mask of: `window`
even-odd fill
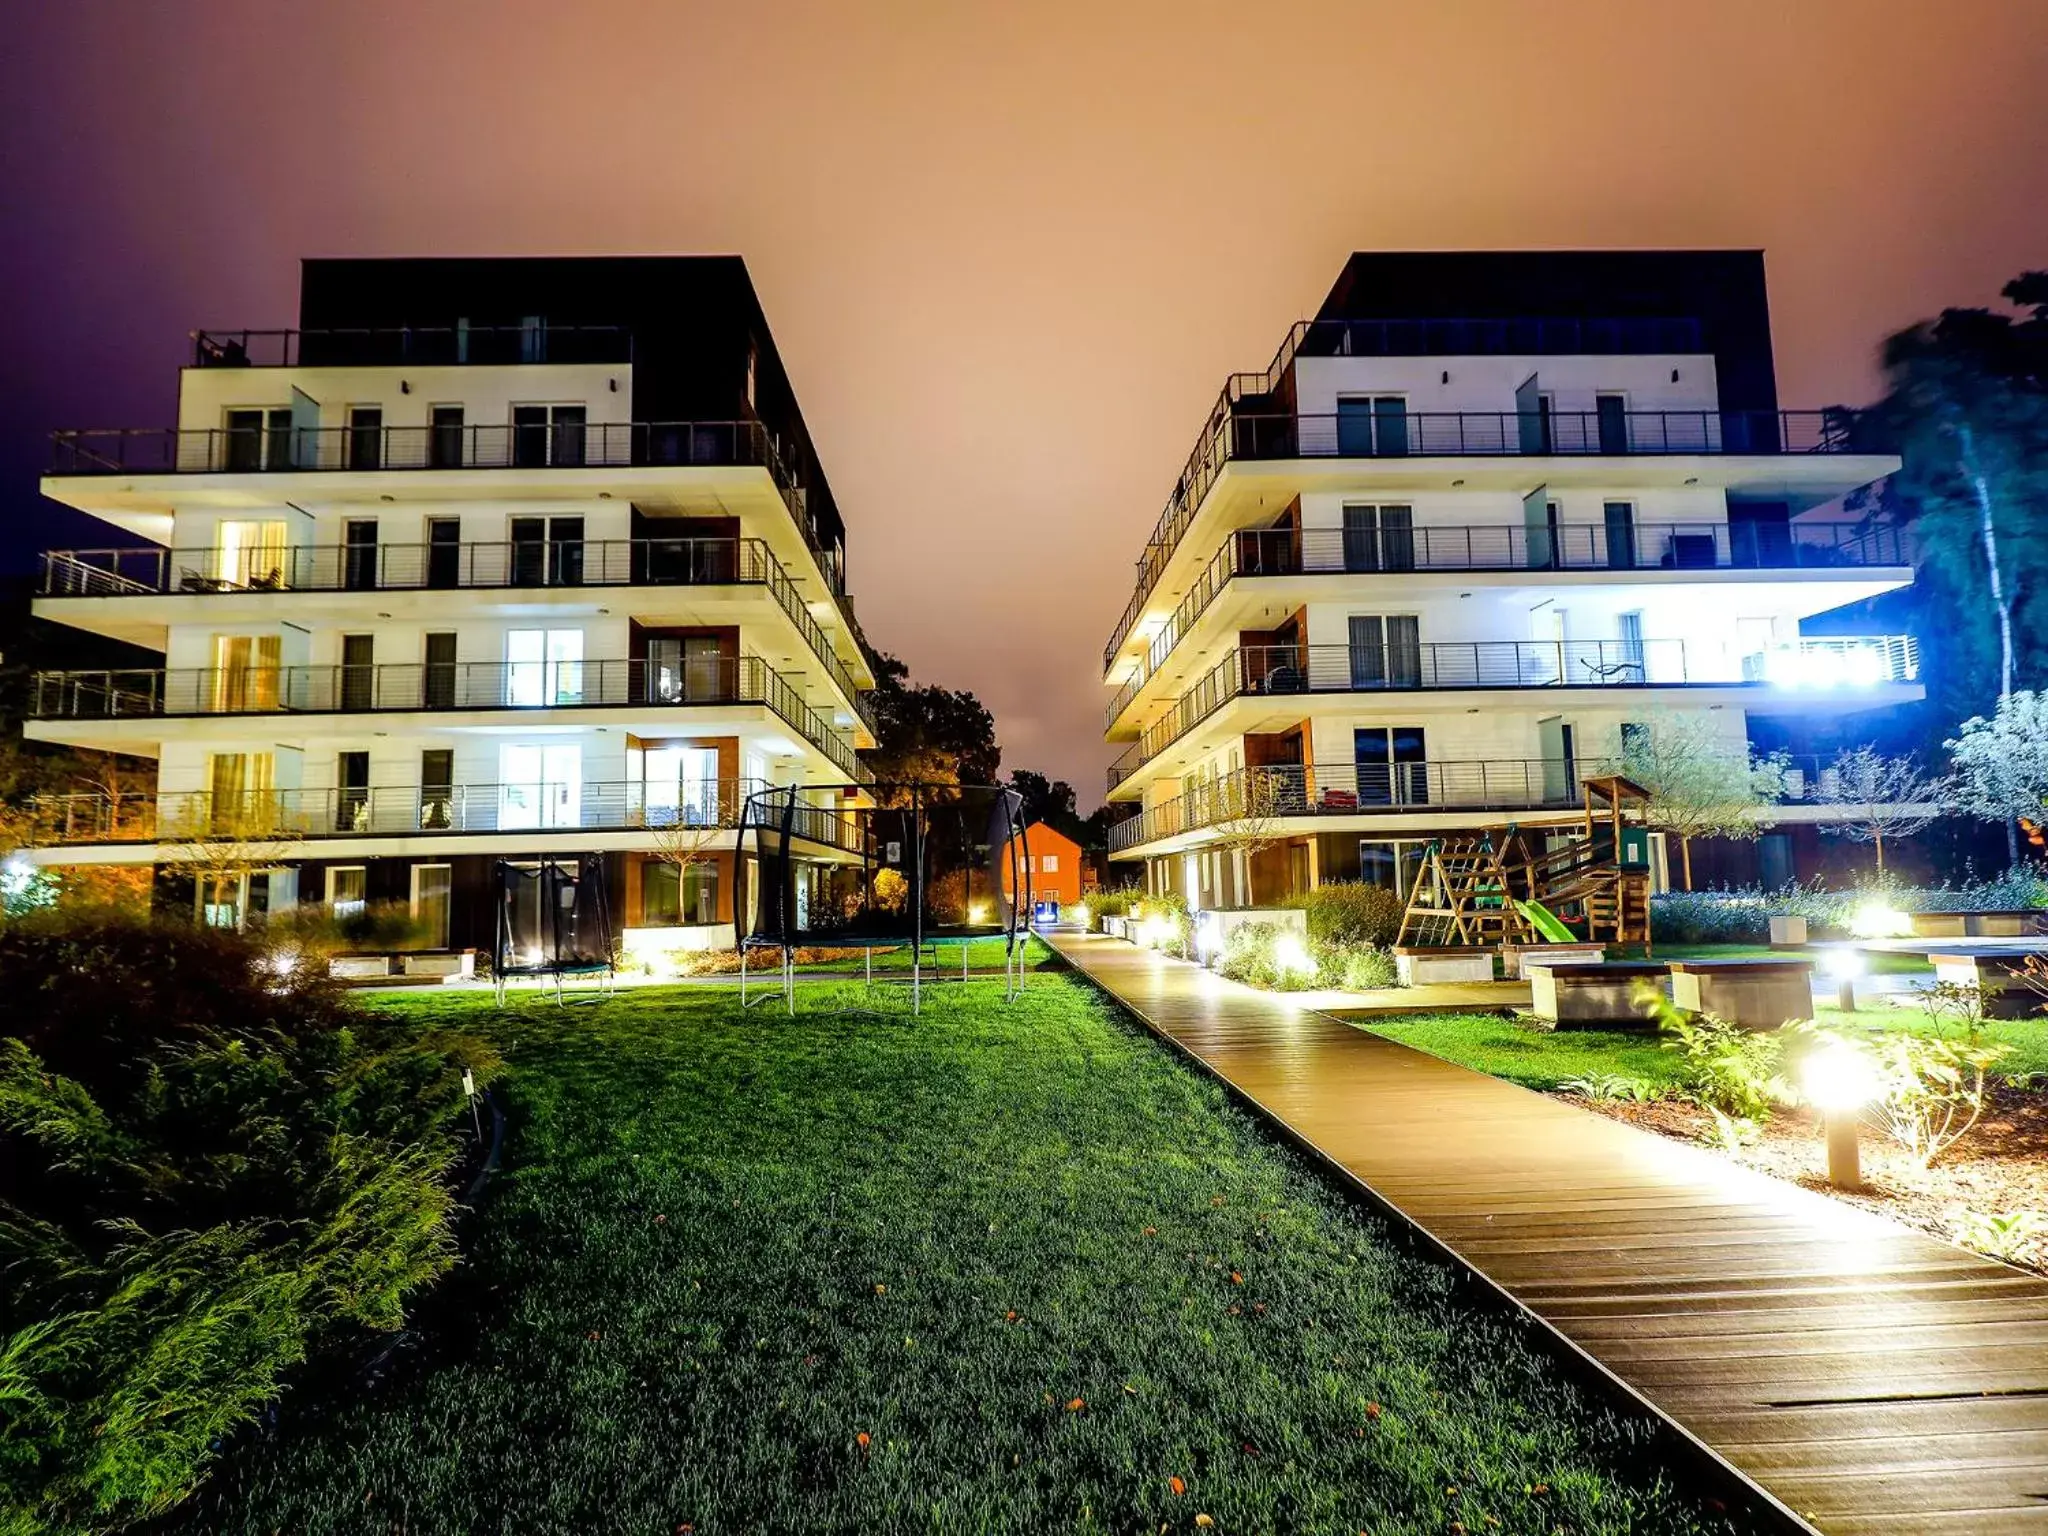
[[[720,788],[718,780],[718,754],[714,748],[682,747],[655,747],[644,752],[644,807],[648,826],[678,825],[715,826],[720,822]]]
[[[1614,672],[1609,681],[1641,683],[1646,682],[1646,646],[1643,633],[1643,613],[1639,610],[1622,612],[1618,617],[1619,647],[1619,670]]]
[[[1638,564],[1634,504],[1624,501],[1609,501],[1604,504],[1604,526],[1606,545],[1606,566],[1615,569],[1630,569]]]
[[[506,830],[577,827],[580,823],[580,747],[573,745],[543,745],[509,744],[500,748],[499,771],[499,829]]]
[[[346,590],[374,590],[378,585],[378,523],[372,519],[350,519],[345,526],[343,585]]]
[[[219,636],[215,642],[215,670],[212,680],[214,709],[219,712],[240,712],[278,708],[281,646],[279,636]]]
[[[366,868],[362,866],[330,866],[326,873],[326,901],[332,915],[338,919],[361,915],[366,907]]]
[[[581,405],[520,405],[513,407],[513,462],[515,467],[579,466],[585,463],[586,408]]]
[[[1650,747],[1650,727],[1647,723],[1635,722],[1623,722],[1619,727],[1621,751],[1625,759],[1649,752]]]
[[[383,414],[380,406],[358,406],[350,409],[347,454],[348,467],[353,470],[374,471],[383,467]]]
[[[460,405],[435,405],[430,410],[429,463],[432,468],[461,468],[465,458],[464,406]]]
[[[437,589],[448,589],[460,586],[462,570],[461,527],[459,518],[432,518],[427,521],[428,547],[427,587]]]
[[[517,586],[582,585],[585,570],[584,519],[579,516],[557,517],[515,517],[510,520],[511,567],[510,583]]]
[[[287,557],[287,527],[283,521],[228,520],[222,520],[217,529],[215,581],[224,586],[244,588],[273,588],[281,586]]]
[[[642,864],[642,923],[648,926],[706,925],[718,922],[719,863],[712,859],[698,859],[681,866],[669,859],[648,859]]]
[[[412,866],[410,910],[424,948],[445,949],[449,945],[452,880],[452,866],[445,864],[426,864]]]
[[[1419,727],[1367,727],[1354,729],[1354,754],[1357,800],[1363,805],[1407,805],[1426,804],[1430,802],[1425,731]]]
[[[273,830],[269,824],[275,811],[275,756],[270,753],[211,754],[208,761],[208,797],[207,828],[216,833],[231,836],[263,835]]]
[[[582,702],[583,688],[582,667],[583,633],[580,629],[546,630],[524,629],[507,631],[507,703],[516,707],[574,706]]]
[[[1343,511],[1343,543],[1344,569],[1348,572],[1406,571],[1415,569],[1415,545],[1412,508],[1405,505],[1371,506],[1344,506]]]
[[[288,407],[235,409],[225,412],[224,468],[233,472],[288,469],[292,466],[292,412]]]
[[[453,825],[454,752],[446,748],[422,750],[419,827],[426,830],[445,830]]]
[[[1059,857],[1055,854],[1046,854],[1041,857],[1041,872],[1050,874],[1059,872]]]
[[[376,671],[374,661],[374,636],[369,634],[346,634],[341,637],[340,708],[345,711],[367,711],[376,708]]]
[[[1408,415],[1404,396],[1342,396],[1337,403],[1337,453],[1344,457],[1390,456],[1405,455],[1409,450]]]
[[[1412,615],[1385,616],[1355,615],[1349,618],[1350,685],[1354,690],[1420,686],[1422,680],[1418,619]]]
[[[448,709],[457,706],[457,635],[453,632],[429,632],[423,638],[422,705],[429,709]]]
[[[369,784],[370,756],[367,751],[357,750],[340,753],[337,765],[337,794],[335,828],[342,832],[359,832],[368,830],[370,822],[370,805]]]
[[[1613,456],[1629,452],[1629,422],[1626,398],[1619,394],[1598,394],[1595,400],[1599,452]]]

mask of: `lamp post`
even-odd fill
[[[1851,1041],[1833,1038],[1808,1055],[1800,1066],[1805,1096],[1822,1114],[1826,1137],[1829,1184],[1850,1191],[1861,1188],[1859,1132],[1860,1110],[1877,1095],[1877,1076],[1866,1052]]]
[[[1846,945],[1828,950],[1824,962],[1825,970],[1835,979],[1838,1009],[1845,1012],[1856,1012],[1855,981],[1865,971],[1865,961],[1860,951]]]

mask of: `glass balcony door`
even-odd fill
[[[580,825],[580,746],[508,744],[500,748],[500,788],[499,829],[510,830],[573,828]]]

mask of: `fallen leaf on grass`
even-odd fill
[[[874,1291],[876,1295],[886,1295],[887,1288],[885,1284],[877,1283],[874,1287]]]
[[[1242,1285],[1244,1282],[1241,1272],[1233,1271],[1231,1275],[1232,1284]]]
[[[1368,1402],[1364,1410],[1368,1419],[1375,1420],[1380,1417],[1383,1410],[1377,1402]]]
[[[1067,1404],[1067,1410],[1070,1412],[1079,1412],[1085,1407],[1085,1400],[1080,1397],[1076,1397]]]
[[[864,1451],[870,1447],[871,1443],[871,1439],[868,1433],[863,1431],[856,1434],[856,1444]]]
[[[1157,1235],[1157,1231],[1156,1227],[1150,1226],[1143,1227],[1142,1235],[1151,1236]]]
[[[1215,1523],[1211,1516],[1205,1513],[1197,1513],[1194,1523],[1197,1527],[1204,1528],[1213,1527]]]
[[[1169,1477],[1169,1487],[1174,1496],[1182,1496],[1185,1491],[1185,1485],[1182,1479],[1177,1476]]]

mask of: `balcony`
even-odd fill
[[[509,832],[716,830],[736,828],[745,797],[766,784],[736,779],[668,786],[653,795],[641,781],[606,783],[529,782],[500,784],[271,791],[225,798],[209,792],[106,794],[86,793],[40,797],[34,804],[32,836],[38,846],[101,846],[229,839],[245,842],[340,837],[408,837]],[[812,842],[858,851],[858,833],[827,807],[799,806],[798,835]]]
[[[140,548],[57,551],[43,556],[40,595],[53,598],[351,591],[500,590],[571,587],[766,586],[854,712],[873,730],[871,708],[780,562],[760,538],[736,539],[554,540],[460,543],[294,546],[277,553],[245,550]]]
[[[673,667],[637,660],[305,666],[38,673],[33,680],[30,717],[36,720],[197,717],[263,714],[333,715],[488,710],[529,710],[548,713],[598,708],[766,706],[856,781],[868,782],[872,776],[858,761],[851,739],[804,701],[800,689],[757,656],[690,658]]]
[[[1240,411],[1227,391],[1196,445],[1138,563],[1137,586],[1103,653],[1107,671],[1190,523],[1223,469],[1232,462],[1307,459],[1405,459],[1410,457],[1780,455],[1868,452],[1869,446],[1853,439],[1846,417],[1836,411],[1527,411],[1424,413],[1385,409],[1324,415]]]
[[[1323,694],[1547,688],[1633,688],[1679,686],[1863,687],[1917,679],[1917,646],[1909,636],[1808,638],[1784,643],[1745,657],[1732,670],[1724,648],[1689,647],[1683,640],[1399,642],[1378,646],[1331,645],[1236,648],[1195,683],[1110,766],[1107,784],[1112,789],[1235,698]]]
[[[617,326],[498,326],[237,330],[192,332],[194,368],[436,366],[566,364],[629,364],[634,356],[632,332]]]
[[[1629,771],[1624,760],[1583,758],[1272,766],[1242,769],[1170,799],[1109,829],[1111,854],[1245,819],[1354,817],[1440,810],[1452,813],[1575,809],[1581,805],[1581,783],[1588,776]],[[1835,770],[1819,757],[1782,757],[1782,804],[1811,803],[1834,792]]]
[[[55,477],[487,470],[549,471],[600,468],[760,467],[766,470],[834,594],[844,596],[842,552],[821,544],[806,506],[808,494],[764,425],[755,421],[660,423],[556,423],[509,425],[66,430],[53,433],[47,475]]]
[[[1893,526],[1816,523],[1764,526],[1719,522],[1562,524],[1532,529],[1518,525],[1410,526],[1384,520],[1374,528],[1242,531],[1230,536],[1153,639],[1136,675],[1111,699],[1104,721],[1111,727],[1137,692],[1154,675],[1231,581],[1238,578],[1333,574],[1387,575],[1431,570],[1449,574],[1494,571],[1546,572],[1839,569],[1910,565],[1912,553],[1906,534]]]

